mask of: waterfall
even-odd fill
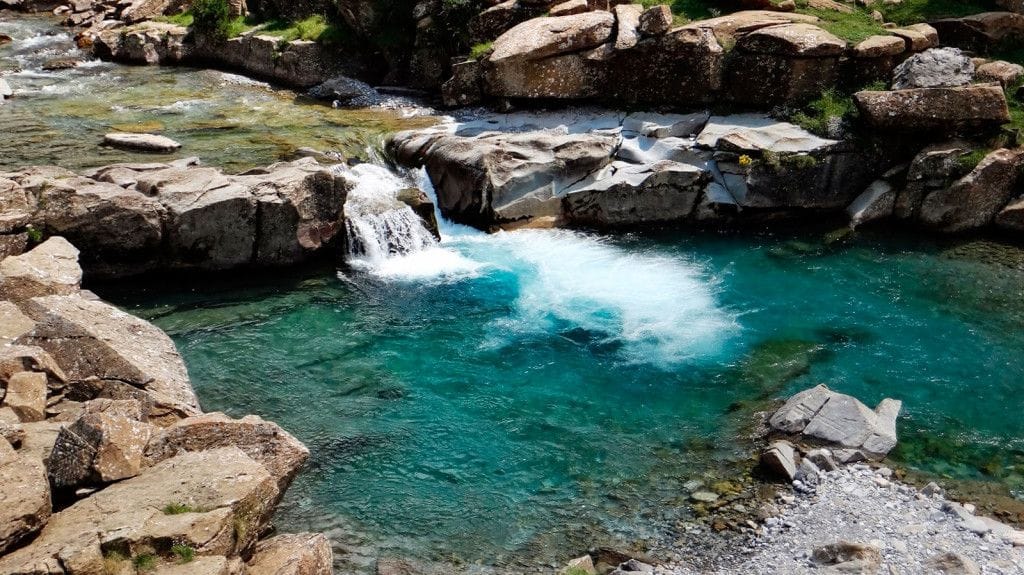
[[[371,164],[361,164],[351,168],[358,184],[349,193],[345,206],[347,224],[347,260],[349,264],[362,269],[377,269],[391,258],[410,255],[436,246],[437,242],[420,218],[409,206],[396,198],[401,190],[411,187],[409,183],[383,167]]]

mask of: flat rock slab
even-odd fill
[[[821,138],[793,124],[778,121],[766,115],[758,114],[740,114],[728,116],[712,116],[695,142],[699,147],[712,148],[719,147],[723,140],[728,142],[733,149],[752,151],[770,151],[780,153],[806,153],[821,150],[837,144],[837,141]]]
[[[109,133],[104,136],[103,144],[114,147],[131,150],[159,153],[168,153],[173,152],[181,148],[181,144],[167,137],[153,134],[113,133]]]
[[[879,129],[905,131],[946,132],[960,130],[977,130],[994,128],[1010,120],[1006,99],[1002,88],[998,83],[950,88],[927,88],[887,91],[864,91],[856,93],[854,98],[864,120],[868,126]]]

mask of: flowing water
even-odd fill
[[[597,543],[639,547],[674,536],[689,514],[687,481],[727,478],[748,461],[751,411],[819,381],[873,404],[887,395],[905,400],[897,462],[941,477],[983,481],[1009,494],[1024,495],[1024,400],[1018,390],[1024,378],[1024,257],[1020,249],[984,242],[937,244],[915,238],[860,235],[835,242],[816,235],[791,237],[653,233],[607,237],[572,231],[530,230],[490,235],[443,223],[443,242],[436,242],[395,194],[411,182],[378,166],[362,165],[349,205],[350,265],[346,270],[313,270],[270,279],[183,287],[124,284],[97,286],[101,294],[159,325],[177,341],[205,409],[258,414],[278,422],[311,447],[312,462],[289,491],[277,517],[282,530],[327,530],[337,544],[342,567],[369,572],[376,557],[389,555],[468,564],[529,565],[561,561]],[[0,108],[2,167],[52,161],[73,168],[142,157],[96,146],[103,132],[126,124],[155,127],[186,144],[182,152],[234,170],[271,162],[304,145],[362,155],[387,130],[433,121],[390,110],[335,111],[221,72],[123,67],[95,62],[54,74],[37,69],[46,56],[73,53],[70,42],[43,20],[6,20],[0,29],[17,40],[0,51],[17,95]]]

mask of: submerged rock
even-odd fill
[[[308,92],[310,96],[318,99],[334,101],[340,105],[353,106],[368,106],[377,103],[380,99],[379,93],[367,83],[344,76],[336,76],[312,88]]]
[[[853,397],[831,391],[822,384],[792,396],[770,419],[769,423],[773,430],[788,434],[798,434],[813,441],[819,441],[844,447],[858,449],[873,457],[882,458],[897,444],[896,419],[903,403],[897,400],[884,399],[873,412]]]
[[[167,153],[173,152],[181,148],[181,144],[167,137],[153,134],[129,133],[110,133],[105,135],[103,141],[104,145],[121,148],[146,152]]]

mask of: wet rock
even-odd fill
[[[969,558],[958,553],[953,552],[939,553],[926,561],[925,567],[933,572],[948,575],[980,575],[981,572],[977,564]]]
[[[1019,192],[1017,186],[1024,161],[1024,153],[1019,150],[1000,149],[990,153],[968,174],[946,189],[931,193],[923,200],[920,210],[920,220],[945,232],[956,232],[980,228],[989,224]]]
[[[898,90],[918,88],[956,87],[963,86],[970,84],[974,78],[975,68],[972,60],[958,49],[954,48],[935,48],[922,52],[911,57],[899,65],[893,72],[892,89]]]
[[[1010,120],[1007,104],[1002,88],[997,84],[983,84],[952,88],[932,88],[889,91],[862,91],[855,94],[854,99],[867,125],[880,130],[899,130],[919,132],[940,132],[981,131],[993,129]]]
[[[769,423],[774,430],[790,434],[800,434],[805,437],[849,448],[859,448],[868,453],[884,457],[897,443],[895,427],[896,419],[901,408],[901,402],[890,399],[883,400],[873,412],[853,397],[831,391],[822,384],[794,395],[771,417]]]
[[[120,133],[109,133],[104,136],[103,143],[104,145],[131,150],[146,152],[167,153],[174,152],[180,148],[181,144],[167,137],[154,134]]]
[[[380,100],[380,96],[378,92],[365,82],[344,76],[336,76],[310,89],[309,95],[318,99],[334,101],[347,106],[367,106],[372,105]]]
[[[60,431],[49,459],[48,472],[51,483],[55,488],[65,489],[91,483],[107,483],[136,476],[142,470],[143,452],[154,430],[151,425],[111,413],[86,413],[74,423]]]
[[[333,555],[330,542],[323,534],[301,533],[280,535],[258,542],[254,550],[252,557],[246,564],[246,574],[251,575],[331,575],[333,571]]]
[[[760,460],[763,467],[770,472],[775,475],[790,481],[795,479],[797,470],[796,453],[793,445],[787,441],[780,440],[772,442],[762,454]]]
[[[69,69],[77,67],[80,62],[76,59],[72,58],[54,58],[43,63],[42,69],[48,71],[56,71]]]
[[[884,180],[876,180],[859,196],[847,207],[847,213],[850,217],[850,227],[856,227],[870,222],[887,218],[892,216],[895,205],[896,195],[896,190],[890,183]]]
[[[49,517],[52,509],[49,486],[43,461],[24,449],[15,453],[6,439],[0,438],[1,447],[7,450],[8,456],[0,456],[0,553],[6,552],[42,528]],[[14,571],[0,568],[0,572],[9,573]]]
[[[33,372],[19,372],[10,376],[6,383],[6,392],[3,398],[2,405],[13,410],[21,422],[26,422],[42,421],[45,417],[47,390],[47,377],[45,373]]]
[[[566,189],[563,201],[564,213],[567,220],[576,224],[600,227],[626,226],[650,222],[665,222],[684,219],[693,212],[698,197],[704,187],[706,172],[697,167],[681,163],[665,161],[648,167],[617,162],[594,178]]]
[[[693,501],[701,503],[712,503],[718,500],[720,496],[715,493],[710,491],[700,490],[701,491],[696,491],[691,494],[690,497]]]
[[[672,28],[673,16],[670,7],[663,4],[650,7],[643,12],[640,17],[638,29],[642,36],[658,36],[666,33]]]
[[[168,425],[179,418],[199,413],[196,397],[189,382],[185,366],[172,341],[155,326],[121,311],[106,303],[75,296],[48,296],[31,300],[25,304],[25,312],[37,322],[36,329],[15,341],[20,345],[36,346],[47,352],[63,370],[69,382],[71,398],[90,399],[96,397],[145,399],[152,402],[148,418],[157,424]]]
[[[52,237],[28,252],[19,256],[9,257],[0,262],[0,298],[17,302],[21,302],[37,296],[74,294],[78,291],[82,277],[82,271],[78,263],[79,251],[62,237]]]
[[[924,198],[931,193],[945,189],[953,183],[960,172],[960,158],[972,151],[972,146],[960,140],[954,140],[930,145],[917,154],[911,163],[906,178],[906,185],[897,195],[893,214],[900,219],[916,219],[920,211],[920,207]]]
[[[882,559],[880,549],[871,545],[841,541],[815,548],[811,556],[811,561],[816,564],[824,566],[831,566],[835,569],[843,572],[872,574],[877,572],[881,564]]]
[[[167,549],[173,544],[190,545],[198,555],[234,555],[249,549],[267,524],[275,502],[279,496],[275,482],[261,465],[236,448],[224,448],[215,450],[182,454],[147,470],[138,476],[108,486],[51,517],[36,539],[28,546],[0,558],[0,573],[37,572],[31,566],[75,563],[82,566],[82,572],[102,572],[102,550],[114,545],[129,556],[157,549]],[[164,512],[171,506],[187,506],[188,512],[169,514]],[[86,570],[85,565],[92,565],[93,571]]]
[[[1011,231],[1024,231],[1024,197],[1011,202],[996,215],[994,222],[998,228]]]
[[[268,422],[253,414],[236,420],[221,413],[209,413],[184,419],[155,433],[145,448],[145,466],[151,466],[181,453],[213,450],[222,447],[235,446],[265,467],[278,484],[279,490],[282,494],[309,457],[309,451],[305,446],[273,422]]]
[[[436,216],[434,203],[430,201],[428,197],[423,191],[416,188],[408,188],[400,191],[396,196],[397,200],[409,206],[419,217],[425,226],[437,240],[441,239]]]

